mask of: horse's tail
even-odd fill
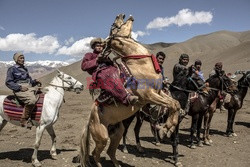
[[[81,166],[86,166],[87,163],[89,163],[90,145],[90,141],[91,137],[90,130],[90,123],[91,121],[96,122],[100,122],[99,117],[98,118],[97,113],[98,109],[96,105],[94,104],[92,107],[92,109],[88,119],[88,121],[83,129],[80,141],[80,152],[79,154]]]
[[[90,139],[89,124],[91,116],[90,115],[87,123],[83,129],[80,141],[80,154],[79,154],[81,166],[86,166],[86,164],[89,160],[90,146],[89,148],[90,143]]]

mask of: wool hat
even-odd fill
[[[13,57],[14,61],[17,62],[18,58],[21,56],[23,56],[23,54],[19,52],[17,53],[15,53]]]
[[[96,43],[99,43],[104,45],[104,39],[100,38],[95,38],[91,40],[90,45],[93,50],[94,48]]]

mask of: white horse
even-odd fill
[[[32,164],[36,167],[41,166],[41,163],[38,161],[37,156],[38,149],[40,145],[42,136],[45,128],[51,137],[52,141],[52,146],[50,152],[51,155],[53,159],[57,159],[56,146],[56,136],[53,128],[53,124],[57,121],[60,107],[64,99],[64,90],[83,90],[83,84],[78,81],[72,77],[58,70],[58,73],[53,79],[50,83],[50,86],[46,87],[47,91],[44,97],[44,102],[43,104],[41,117],[39,122],[32,120],[32,122],[36,127],[36,139],[34,147],[34,151],[32,157]],[[15,125],[20,126],[20,121],[10,120],[10,119],[7,114],[4,113],[3,103],[5,98],[8,96],[4,95],[1,95],[0,98],[0,132],[4,127],[6,125],[8,121],[9,122]]]

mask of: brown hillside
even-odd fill
[[[221,61],[223,62],[226,72],[234,72],[237,70],[250,70],[250,31],[241,32],[219,31],[213,33],[197,36],[183,42],[174,44],[175,43],[162,43],[162,42],[146,45],[148,44],[144,44],[145,47],[150,50],[152,54],[156,54],[158,51],[162,51],[166,53],[167,57],[164,64],[165,70],[165,75],[172,79],[172,69],[174,64],[178,62],[179,56],[181,53],[185,53],[189,54],[190,58],[190,65],[197,59],[201,59],[203,63],[203,68],[202,66],[206,78],[216,62]],[[82,71],[80,67],[82,61],[79,61],[68,66],[59,69],[73,76],[77,79],[82,82],[86,85],[86,77],[90,77],[87,73]],[[55,71],[41,78],[45,86],[50,82],[53,76],[55,76]],[[3,77],[4,79],[6,74],[5,73]]]

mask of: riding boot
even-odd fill
[[[129,95],[127,98],[128,103],[132,105],[133,105],[138,102],[138,98],[139,100],[138,96]]]
[[[32,125],[31,122],[28,121],[28,119],[29,119],[33,109],[34,109],[34,105],[25,105],[24,108],[22,116],[20,120],[20,123],[21,127],[25,127],[27,124],[27,128],[31,129]]]

